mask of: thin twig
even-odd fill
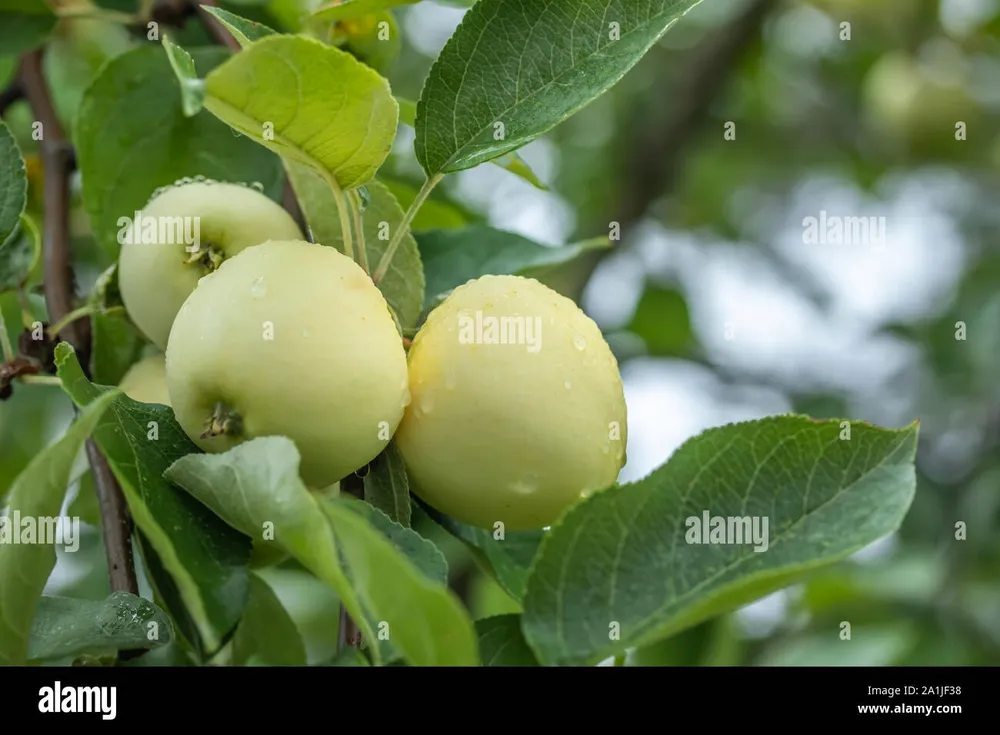
[[[74,291],[69,242],[69,216],[70,208],[69,179],[73,160],[72,151],[55,111],[43,71],[41,49],[22,56],[19,74],[23,89],[36,119],[42,125],[42,137],[39,143],[44,175],[44,221],[43,248],[45,297],[50,319],[58,322],[72,312]],[[92,439],[87,439],[86,450],[99,499],[111,590],[138,594],[131,542],[131,519],[121,489],[111,471],[106,459]],[[61,337],[76,349],[83,370],[89,376],[90,320],[69,321],[61,330]]]
[[[349,646],[356,648],[361,648],[362,638],[360,629],[347,612],[345,606],[341,602],[340,607],[337,647],[338,655]],[[364,479],[353,473],[341,481],[342,492],[364,499]]]
[[[240,44],[218,19],[209,12],[202,6],[218,7],[216,0],[191,0],[202,23],[207,30],[216,42],[227,47],[237,53],[241,48]]]
[[[444,174],[437,174],[426,179],[405,213],[401,221],[397,226],[388,246],[381,258],[375,271],[371,276],[376,286],[383,279],[388,271],[396,251],[398,247],[409,228],[410,224],[422,205],[436,185],[443,179]]]
[[[0,116],[4,115],[10,106],[24,97],[23,91],[19,79],[16,75],[10,82],[7,87],[0,91]]]

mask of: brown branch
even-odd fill
[[[227,47],[237,53],[241,48],[240,44],[218,19],[205,9],[206,6],[213,7],[218,7],[216,0],[203,0],[199,3],[198,0],[190,0],[195,7],[200,20],[206,29],[216,42]]]
[[[340,607],[337,648],[338,655],[348,646],[360,649],[362,641],[361,630],[347,612],[345,606],[341,602]],[[344,493],[363,499],[364,495],[364,483],[363,478],[355,473],[352,473],[341,481],[341,488]]]
[[[24,97],[23,89],[22,89],[19,78],[15,75],[7,87],[0,91],[0,116],[4,115],[9,107]]]
[[[69,223],[70,203],[69,178],[73,163],[72,149],[56,114],[42,68],[42,50],[36,50],[22,57],[19,75],[23,89],[36,119],[42,126],[42,137],[39,143],[44,175],[44,228],[43,235],[44,291],[50,321],[57,322],[74,309],[74,284],[70,253]],[[131,519],[121,490],[104,457],[92,439],[87,439],[86,450],[99,499],[111,590],[139,594],[131,546]],[[61,330],[60,337],[75,347],[84,371],[89,375],[90,319],[72,321]]]

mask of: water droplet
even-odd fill
[[[409,389],[404,387],[403,398],[403,405],[404,409],[410,405],[412,401],[412,397]]]
[[[202,183],[206,181],[206,177],[200,174],[193,177],[192,178],[192,182]]]
[[[308,329],[303,329],[302,332],[302,337],[307,339],[310,337],[310,333]]]
[[[537,491],[538,487],[538,476],[532,473],[529,473],[519,480],[511,483],[508,487],[509,491],[515,494],[524,496],[529,495]]]
[[[425,414],[432,413],[434,404],[432,398],[427,394],[423,394],[419,399],[419,407],[421,411]]]
[[[258,181],[250,183],[250,188],[258,192],[263,193],[264,189],[263,183]]]
[[[569,382],[568,380],[564,382],[564,386],[566,389],[570,389],[572,388],[572,384],[570,380]]]
[[[251,285],[250,289],[251,295],[255,298],[260,298],[266,295],[266,285],[264,282],[264,277],[260,276],[255,279]]]
[[[608,454],[610,453],[610,449],[609,445],[605,444],[602,447],[602,453],[604,454]]]
[[[581,491],[579,495],[580,499],[585,499],[589,497],[593,494],[593,490],[591,489],[586,489],[582,491]]]
[[[575,348],[580,351],[584,351],[587,347],[587,343],[585,339],[580,335],[575,335],[573,339],[573,343]]]

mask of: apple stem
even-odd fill
[[[366,247],[360,203],[360,195],[356,190],[352,190],[347,193],[348,199],[348,203],[352,211],[355,233],[357,240],[358,262],[366,274],[370,274],[366,251]]]
[[[183,262],[187,265],[197,265],[203,268],[207,272],[211,273],[218,269],[221,265],[225,258],[224,252],[212,244],[204,247],[199,246],[197,250],[188,259]]]
[[[443,174],[438,174],[427,179],[406,211],[396,230],[373,275],[372,279],[376,285],[385,277],[397,249],[403,237],[409,229],[410,224],[423,203],[437,184],[443,179]]]
[[[211,417],[205,422],[206,430],[201,435],[202,439],[212,438],[224,435],[237,436],[242,432],[242,420],[239,414],[222,402],[218,402]]]

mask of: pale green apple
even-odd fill
[[[119,388],[131,399],[139,402],[160,404],[170,406],[170,402],[166,384],[165,359],[163,354],[155,354],[146,357],[133,364],[126,373],[119,384]]]
[[[368,275],[356,263],[333,248],[300,241],[270,241],[245,250],[202,279],[178,312],[166,350],[167,385],[177,420],[191,439],[206,452],[222,452],[249,438],[278,435],[292,439],[301,454],[301,478],[313,489],[325,488],[368,463],[384,449],[400,421],[409,398],[405,350],[386,301]]]
[[[408,467],[415,493],[434,508],[468,524],[493,529],[498,522],[511,532],[550,526],[574,501],[614,484],[626,457],[626,406],[617,362],[596,324],[572,301],[532,279],[514,276],[485,276],[459,287],[433,311],[414,339],[408,359],[412,400],[394,439]]]
[[[119,241],[121,245],[118,275],[122,300],[132,321],[158,347],[165,349],[170,329],[177,312],[202,276],[216,269],[221,262],[246,248],[268,240],[299,240],[302,234],[296,223],[284,209],[262,193],[242,185],[214,182],[192,182],[165,189],[139,211],[119,220]]]

